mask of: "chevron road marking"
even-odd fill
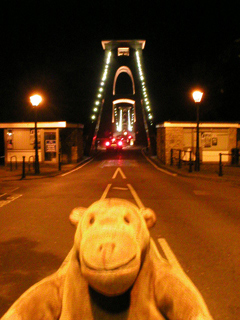
[[[112,178],[113,179],[115,179],[119,171],[119,173],[120,173],[122,178],[125,179],[126,179],[126,177],[121,168],[119,167],[118,167],[115,172]]]

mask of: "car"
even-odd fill
[[[115,150],[119,151],[122,150],[123,146],[123,141],[121,139],[111,138],[112,139],[108,139],[105,143],[105,146],[107,151],[111,150]]]

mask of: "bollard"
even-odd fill
[[[178,167],[180,170],[181,166],[181,150],[179,150],[179,156]]]
[[[61,171],[61,155],[59,152],[58,157],[58,170]]]
[[[22,179],[26,178],[25,177],[25,156],[23,156],[22,169]]]
[[[192,151],[188,151],[190,152],[189,161],[189,172],[192,172],[192,167],[193,163],[192,162]]]
[[[173,163],[173,149],[171,149],[171,153],[170,164],[172,167]]]
[[[219,153],[219,176],[222,176],[223,175],[222,168],[222,155],[223,154]]]

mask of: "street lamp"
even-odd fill
[[[201,91],[194,91],[192,95],[197,107],[197,129],[196,146],[196,152],[195,167],[195,171],[200,171],[200,165],[199,148],[199,103],[201,102],[203,94]]]
[[[39,174],[40,173],[39,166],[38,151],[38,147],[37,130],[37,106],[41,103],[42,99],[42,97],[41,96],[36,94],[36,95],[31,96],[30,99],[32,105],[35,109],[35,174]]]

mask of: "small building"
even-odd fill
[[[40,163],[58,164],[59,160],[59,153],[61,163],[73,163],[79,161],[83,155],[83,124],[72,124],[65,121],[61,121],[59,122],[37,122],[38,146],[38,154]],[[26,123],[22,122],[23,123],[0,123],[0,129],[4,129],[4,143],[5,165],[7,165],[11,161],[22,162],[25,155],[25,162],[35,162],[35,122],[30,122]]]
[[[239,143],[238,139],[240,127],[239,123],[199,123],[199,144],[200,160],[203,162],[219,162],[219,153],[230,154],[232,149],[239,147]],[[193,155],[193,159],[195,159],[196,145],[196,123],[188,122],[165,122],[156,126],[157,130],[157,155],[163,164],[170,164],[171,158],[171,149],[176,149],[186,151],[192,151]],[[231,160],[231,156],[227,155],[222,158],[223,161],[227,162]]]

